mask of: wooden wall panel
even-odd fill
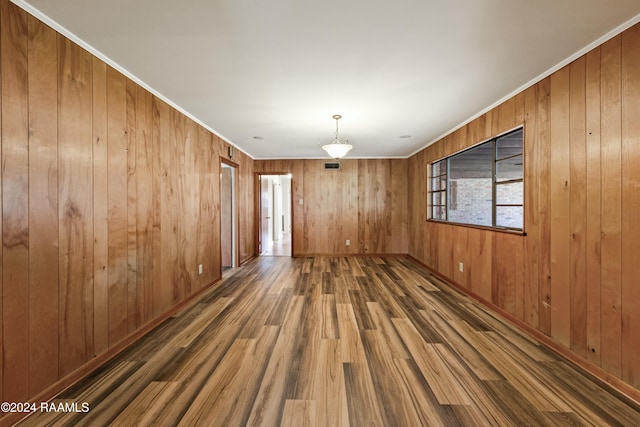
[[[135,121],[135,160],[136,176],[134,204],[136,217],[136,274],[131,280],[136,280],[136,291],[137,313],[140,324],[144,324],[152,319],[153,295],[153,281],[154,249],[153,244],[154,212],[158,207],[153,205],[156,201],[152,190],[154,185],[154,152],[158,150],[153,144],[153,121],[152,98],[150,93],[136,85],[135,94],[136,98]]]
[[[569,265],[571,278],[570,287],[570,348],[585,359],[587,355],[587,340],[586,249],[586,146],[586,57],[581,57],[569,65],[570,75],[570,108],[569,112],[570,124],[570,223],[570,261]]]
[[[635,26],[622,35],[622,190],[622,282],[621,286],[622,338],[622,379],[634,386],[640,388],[640,311],[637,306],[640,301],[640,152],[640,26]]]
[[[191,221],[186,217],[188,212],[184,202],[185,198],[184,171],[185,154],[184,115],[171,108],[169,118],[170,138],[172,142],[170,149],[173,170],[172,177],[172,192],[171,196],[173,201],[172,208],[167,207],[172,233],[173,241],[170,247],[170,257],[174,260],[171,279],[171,286],[173,290],[172,305],[184,298],[185,294],[185,269],[186,247],[184,227],[183,221]]]
[[[108,248],[109,316],[109,346],[114,345],[126,337],[128,333],[128,270],[127,266],[128,262],[128,199],[127,195],[128,185],[127,179],[128,169],[127,134],[126,119],[127,115],[126,106],[127,101],[126,86],[126,78],[111,67],[107,67],[107,141],[108,163]]]
[[[525,122],[525,234],[521,236],[477,229],[470,231],[452,225],[425,221],[426,207],[414,203],[408,210],[410,255],[507,313],[545,334],[584,366],[601,368],[592,371],[614,383],[625,382],[636,389],[640,387],[640,313],[636,308],[640,300],[640,289],[637,285],[640,274],[640,229],[637,218],[640,207],[640,121],[640,28],[638,24],[466,125],[466,147],[470,146]],[[409,158],[408,197],[413,201],[426,199],[423,185],[429,163],[458,151],[461,131],[456,131]],[[459,258],[472,257],[470,277],[457,271]],[[485,253],[487,247],[493,256],[482,261],[478,254]]]
[[[551,116],[551,133],[550,137],[551,149],[550,165],[551,169],[550,179],[551,201],[550,209],[551,217],[551,239],[550,243],[551,265],[551,276],[553,283],[551,290],[551,336],[567,347],[570,345],[570,283],[571,279],[570,270],[570,196],[571,192],[570,171],[570,120],[569,116],[570,100],[570,69],[566,67],[551,75],[551,96],[550,100]]]
[[[538,260],[539,270],[539,295],[541,307],[539,314],[539,327],[541,332],[551,336],[551,279],[551,213],[549,207],[551,203],[550,173],[551,167],[551,140],[550,136],[551,130],[550,77],[536,84],[538,101],[537,112],[537,131],[534,139],[538,147],[538,179],[532,183],[538,186],[538,205],[537,214],[539,218],[538,239],[539,256]],[[531,188],[525,184],[526,189]]]
[[[58,377],[58,363],[51,363],[58,358],[58,283],[49,279],[58,276],[58,167],[57,112],[57,62],[56,33],[33,17],[28,17],[29,35],[28,57],[29,69],[28,85],[29,89],[29,244],[29,337],[30,341],[29,380],[30,396],[56,381]]]
[[[358,196],[360,192],[359,181],[359,176],[360,170],[358,161],[352,161],[345,164],[345,169],[342,169],[341,174],[335,176],[336,180],[336,185],[331,193],[326,193],[327,200],[338,200],[334,223],[335,229],[333,235],[333,251],[328,253],[361,253],[369,240],[367,236],[360,236],[361,214],[359,207],[360,200]],[[331,203],[327,203],[325,206],[328,212],[331,212]],[[350,245],[346,246],[346,240],[350,240]],[[318,164],[317,168],[324,167]],[[325,221],[327,217],[322,217]]]
[[[127,229],[127,333],[132,333],[142,324],[139,314],[137,280],[137,177],[136,113],[136,96],[137,86],[131,79],[126,79],[126,115],[125,124],[127,160]]]
[[[161,121],[161,117],[166,116],[168,107],[164,102],[152,96],[152,143],[153,148],[152,155],[153,174],[152,193],[153,219],[152,242],[153,262],[151,275],[154,285],[151,310],[153,318],[159,316],[170,307],[170,298],[167,294],[166,288],[165,265],[164,267],[166,245],[163,245],[163,237],[166,238],[167,230],[163,230],[164,212],[162,208],[166,196],[165,187],[169,172],[165,165],[162,146],[166,144],[168,131],[163,125],[165,122]]]
[[[588,351],[587,358],[598,367],[601,363],[601,298],[600,294],[601,282],[601,211],[602,207],[601,180],[601,137],[600,124],[601,120],[600,101],[601,96],[600,85],[601,76],[600,69],[601,58],[600,48],[596,48],[586,56],[586,139],[586,223],[586,300],[587,307],[586,322],[586,335]]]
[[[524,110],[523,114],[524,126],[524,159],[526,163],[524,177],[525,186],[524,215],[527,234],[533,237],[525,240],[524,245],[524,262],[523,293],[523,320],[532,327],[538,328],[539,324],[540,299],[539,292],[539,265],[538,261],[539,241],[539,186],[535,184],[539,177],[539,165],[540,161],[539,146],[536,142],[536,135],[538,135],[537,98],[536,86],[532,86],[524,92]]]
[[[215,167],[219,162],[214,156],[212,136],[205,128],[199,127],[198,143],[197,168],[199,172],[199,206],[198,226],[196,232],[198,237],[197,264],[203,264],[203,271],[198,287],[202,288],[220,278],[221,267],[218,254],[221,246],[219,241],[216,237],[220,228],[217,224],[218,212],[215,205],[215,194],[217,174]]]
[[[388,238],[388,243],[385,248],[385,251],[401,254],[408,252],[408,215],[409,203],[407,187],[408,187],[408,161],[388,161],[391,172],[390,181],[387,185],[387,191],[391,193],[391,205],[386,207],[388,213],[386,218],[390,218],[390,225],[387,226]]]
[[[108,238],[109,234],[108,173],[107,104],[107,65],[96,58],[92,58],[92,81],[93,85],[92,96],[93,109],[92,126],[93,154],[93,204],[94,243],[93,247],[94,263],[94,350],[96,354],[101,354],[109,348],[109,243]]]
[[[477,295],[488,301],[491,301],[492,283],[491,265],[493,254],[493,240],[490,235],[483,231],[478,229],[468,228],[468,242],[469,250],[465,264],[465,268],[468,273],[469,287],[472,292]]]
[[[238,164],[238,180],[238,189],[237,193],[238,201],[238,241],[239,251],[238,255],[240,264],[242,264],[254,257],[256,252],[255,239],[254,234],[255,230],[254,219],[254,186],[255,180],[253,160],[249,156],[235,149],[234,161]]]
[[[30,219],[28,213],[29,178],[28,91],[27,56],[28,46],[26,13],[3,3],[0,13],[1,20],[0,25],[1,36],[0,51],[2,75],[1,87],[2,93],[2,192],[2,250],[3,344],[4,399],[8,401],[24,401],[29,395],[29,359],[23,356],[30,353],[28,329],[23,327],[29,324],[29,225]]]
[[[622,189],[621,182],[621,37],[619,36],[602,45],[601,70],[601,138],[602,196],[602,223],[601,258],[602,268],[601,272],[602,284],[601,292],[602,300],[602,330],[607,332],[602,336],[602,366],[606,371],[621,376],[621,266],[620,261],[622,257],[621,244]]]
[[[58,79],[58,115],[59,183],[59,239],[60,243],[59,266],[59,375],[63,376],[80,367],[93,353],[93,287],[87,285],[93,283],[93,222],[92,153],[93,149],[92,104],[92,58],[86,51],[58,35]]]

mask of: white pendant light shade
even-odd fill
[[[331,158],[339,159],[345,156],[353,147],[349,144],[347,140],[342,141],[339,136],[338,127],[338,120],[342,117],[339,115],[334,115],[333,117],[336,121],[336,134],[335,138],[333,142],[322,146],[322,149],[326,151]]]
[[[333,143],[327,144],[321,147],[329,154],[330,157],[337,159],[344,157],[353,147],[351,145],[340,142],[334,141]]]

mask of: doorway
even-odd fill
[[[237,227],[236,188],[237,166],[222,159],[220,171],[220,205],[221,265],[223,270],[231,268],[237,267]]]
[[[258,226],[257,241],[258,255],[263,256],[283,256],[292,257],[292,245],[293,238],[292,222],[292,175],[283,173],[281,174],[258,174],[258,183],[257,188],[259,188],[257,215],[258,217],[256,222]]]

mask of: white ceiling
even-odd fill
[[[14,0],[20,5],[180,108],[254,158],[327,158],[319,146],[332,141],[335,130],[334,114],[341,114],[340,134],[355,146],[348,157],[407,157],[579,53],[640,20],[640,1],[636,0],[376,0],[216,0]]]

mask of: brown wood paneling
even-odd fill
[[[551,168],[550,179],[551,201],[550,209],[551,217],[550,231],[551,235],[550,247],[551,261],[551,336],[566,347],[570,347],[570,277],[570,196],[571,192],[570,169],[570,68],[565,67],[552,75],[550,80],[551,90],[550,104],[551,120],[550,135],[551,151],[550,164]]]
[[[28,17],[29,37],[28,53],[29,73],[28,83],[29,91],[29,282],[29,355],[29,395],[33,395],[58,380],[58,365],[51,362],[58,357],[58,201],[57,81],[57,61],[56,32],[32,17]]]
[[[469,250],[464,268],[468,273],[470,284],[469,288],[474,293],[487,301],[491,301],[492,281],[492,259],[493,255],[492,246],[493,241],[490,235],[484,231],[472,228],[468,228],[468,242]]]
[[[59,375],[63,376],[80,367],[93,353],[93,289],[90,285],[93,278],[93,220],[92,153],[93,149],[92,106],[92,58],[85,50],[58,35],[58,108],[59,192],[59,239],[60,243],[59,264]]]
[[[332,206],[331,202],[325,204],[326,212],[330,215],[334,214],[336,230],[333,240],[334,253],[360,253],[364,250],[363,245],[366,247],[368,241],[372,241],[367,237],[360,235],[360,222],[362,213],[359,209],[359,200],[358,196],[360,192],[359,185],[359,161],[352,160],[346,163],[340,174],[336,176],[336,187],[333,187],[333,193],[327,191],[326,196],[328,201],[337,199],[338,204],[332,207],[339,207],[335,213],[331,212]],[[312,176],[305,179],[307,182],[316,178]],[[346,246],[346,240],[350,240],[350,245]],[[319,163],[318,168],[324,167]],[[331,170],[326,172],[330,174]]]
[[[602,45],[601,70],[601,137],[602,197],[602,238],[601,243],[602,269],[601,273],[602,281],[602,330],[607,332],[602,336],[602,367],[607,371],[619,377],[621,373],[621,295],[621,220],[622,214],[621,161],[621,37],[618,36]]]
[[[452,268],[453,280],[457,283],[466,288],[469,288],[469,281],[467,276],[469,269],[468,261],[469,245],[470,247],[469,238],[469,232],[467,227],[452,227],[452,240],[457,243],[452,248],[452,260],[453,264]],[[460,271],[460,263],[463,262],[463,271]],[[464,264],[467,264],[467,270],[464,269]]]
[[[164,210],[162,208],[166,196],[165,189],[168,173],[165,163],[162,146],[167,142],[163,132],[167,131],[163,125],[162,117],[166,115],[167,105],[156,97],[152,97],[152,162],[153,169],[152,188],[152,215],[153,219],[152,242],[153,263],[152,268],[152,278],[154,286],[151,311],[154,318],[162,314],[170,305],[169,299],[166,295],[165,286],[165,266],[163,265],[166,245],[162,245],[166,233],[163,229]]]
[[[522,236],[505,233],[493,233],[492,240],[493,261],[492,270],[492,296],[491,301],[511,314],[520,319],[522,318],[522,304],[523,300],[522,285],[523,280],[522,259]]]
[[[622,337],[622,379],[635,387],[640,388],[640,311],[637,306],[640,301],[640,224],[638,220],[640,216],[640,26],[637,25],[624,33],[622,37],[622,178],[622,278],[621,291]]]
[[[170,134],[170,117],[171,111],[169,105],[157,99],[157,106],[159,114],[160,136],[159,144],[161,167],[161,197],[160,204],[161,218],[160,239],[161,261],[160,265],[161,273],[159,288],[157,293],[158,297],[157,310],[161,313],[167,310],[173,304],[174,296],[174,270],[178,268],[175,246],[177,241],[176,232],[173,221],[173,213],[171,208],[176,204],[174,193],[175,181],[174,172],[176,167],[175,143]]]
[[[29,358],[24,356],[30,353],[28,327],[30,309],[29,298],[29,193],[28,76],[27,72],[28,30],[26,13],[5,2],[0,9],[0,49],[2,76],[1,83],[2,119],[2,251],[3,345],[4,399],[8,401],[24,401],[29,395]]]
[[[137,279],[137,180],[136,158],[137,156],[136,135],[136,91],[137,85],[131,79],[126,79],[125,89],[126,95],[126,113],[125,126],[127,158],[127,173],[126,177],[127,181],[126,193],[127,201],[127,243],[126,247],[127,253],[127,333],[133,333],[141,324],[138,302]]]
[[[96,355],[106,351],[109,346],[109,273],[108,267],[109,257],[109,246],[108,237],[109,233],[108,174],[107,104],[107,91],[106,64],[97,58],[92,58],[93,106],[92,129],[93,135],[93,189],[94,261],[94,347]]]
[[[524,92],[524,160],[525,164],[524,171],[525,192],[524,197],[524,218],[525,230],[529,237],[524,241],[524,247],[523,308],[523,321],[537,329],[539,323],[540,298],[539,293],[539,264],[538,260],[539,242],[539,187],[536,182],[539,178],[540,149],[537,139],[539,128],[537,113],[537,107],[538,103],[536,86],[532,86]]]
[[[570,262],[569,266],[571,275],[570,290],[570,347],[576,353],[585,358],[587,354],[587,337],[586,262],[586,160],[586,100],[585,96],[586,84],[586,57],[581,57],[569,65],[570,79],[570,170]]]
[[[152,319],[153,295],[153,280],[154,252],[153,241],[155,196],[153,190],[156,178],[154,174],[154,154],[157,149],[153,144],[153,121],[152,98],[151,93],[136,85],[136,103],[135,138],[136,148],[135,152],[136,178],[135,199],[136,221],[136,292],[137,312],[141,325]]]
[[[128,326],[127,322],[128,310],[127,264],[128,260],[127,191],[128,156],[127,147],[126,105],[127,101],[126,86],[126,78],[111,67],[107,67],[107,141],[108,163],[108,244],[109,248],[108,265],[109,297],[109,346],[113,345],[123,339],[128,334]]]
[[[551,130],[550,83],[549,77],[536,84],[538,101],[537,116],[538,126],[535,138],[536,143],[539,147],[539,171],[537,180],[532,183],[539,186],[538,199],[539,232],[538,236],[539,242],[539,295],[541,306],[539,314],[540,331],[546,334],[551,335],[551,254],[550,246],[551,236],[551,215],[549,207],[551,203],[550,173],[551,165],[550,161],[551,155],[551,141],[550,134]]]
[[[495,113],[491,135],[494,136],[505,132],[516,127],[519,123],[516,123],[516,98],[512,97],[497,107],[497,116]]]
[[[236,151],[236,158],[238,162],[238,199],[240,200],[238,208],[239,235],[240,247],[239,254],[240,263],[243,263],[255,256],[256,252],[254,233],[255,228],[254,223],[254,183],[255,185],[253,160],[244,153]]]
[[[389,212],[390,224],[388,228],[389,236],[389,241],[385,248],[385,252],[398,253],[406,253],[408,250],[408,193],[407,189],[408,183],[408,160],[393,160],[389,162],[389,167],[391,171],[390,181],[387,185],[388,190],[391,194],[391,206],[386,208]]]
[[[601,222],[602,197],[601,184],[601,137],[600,124],[601,120],[600,107],[600,83],[601,79],[600,66],[601,61],[600,48],[596,48],[586,56],[586,181],[585,189],[586,197],[586,297],[587,312],[586,319],[587,359],[599,367],[601,363]]]
[[[199,209],[198,224],[196,232],[198,237],[197,264],[203,264],[203,274],[200,279],[200,288],[220,278],[219,250],[220,246],[215,236],[219,235],[216,228],[218,212],[215,208],[215,199],[214,190],[217,186],[214,180],[218,178],[214,165],[218,165],[217,156],[213,155],[212,135],[203,128],[199,127],[198,143],[197,147],[199,151],[196,160],[199,173]]]
[[[170,120],[170,136],[172,143],[172,149],[174,157],[172,164],[174,168],[172,172],[173,204],[169,215],[171,219],[170,222],[174,240],[171,245],[171,256],[175,261],[173,272],[171,279],[173,291],[172,304],[184,298],[186,286],[186,255],[185,226],[184,222],[191,221],[187,217],[188,213],[187,208],[184,203],[185,191],[185,140],[184,117],[182,113],[172,109],[169,114]]]

